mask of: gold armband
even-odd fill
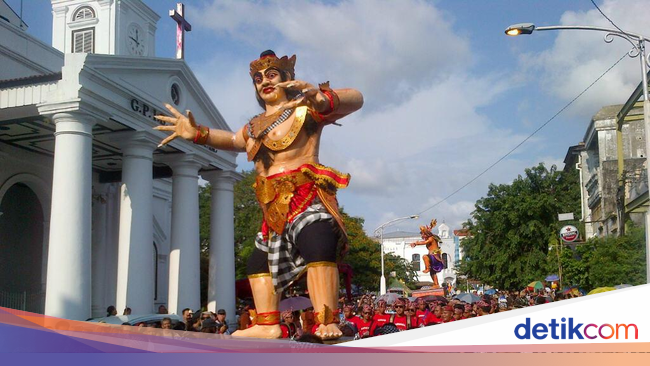
[[[206,144],[209,137],[210,129],[207,127],[199,125],[198,127],[197,125],[197,133],[193,141],[195,144],[204,145]]]

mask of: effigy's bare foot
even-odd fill
[[[318,328],[314,334],[323,340],[337,339],[341,337],[342,333],[339,328],[337,324],[332,323],[327,325],[320,324]]]
[[[246,337],[255,338],[274,339],[281,338],[282,332],[279,323],[275,325],[255,325],[250,328],[243,330],[238,330],[231,335],[234,337]]]

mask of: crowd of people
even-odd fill
[[[474,291],[472,299],[477,301],[463,301],[461,296],[433,296],[414,298],[398,298],[390,303],[373,295],[367,294],[348,302],[341,298],[339,308],[335,313],[338,317],[338,326],[346,338],[360,339],[462,320],[570,298],[582,295],[578,293],[559,293],[547,288],[537,291],[502,291],[489,295],[480,296]],[[225,309],[219,309],[216,313],[208,311],[194,311],[188,308],[182,310],[182,321],[174,321],[169,317],[165,317],[160,321],[147,323],[141,322],[132,325],[143,327],[152,327],[185,331],[229,335],[236,330],[246,329],[254,325],[255,311],[253,305],[243,305],[238,308],[236,316],[236,326],[228,325]],[[286,310],[281,313],[281,321],[282,337],[303,342],[323,343],[314,334],[318,326],[313,307],[302,310]],[[117,312],[114,306],[107,308],[107,316],[116,316]],[[158,309],[158,314],[167,314],[167,308],[161,304]],[[126,307],[122,315],[130,315],[131,310]]]

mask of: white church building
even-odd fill
[[[26,26],[4,1],[0,1],[0,194],[0,306],[16,307],[19,302],[25,310],[57,317],[80,320],[105,315],[107,306],[115,305],[119,313],[127,306],[135,313],[153,313],[161,303],[167,306],[170,313],[179,313],[184,308],[200,308],[198,177],[210,181],[212,189],[208,309],[224,308],[230,315],[235,313],[233,186],[238,179],[234,153],[211,149],[179,139],[162,148],[156,147],[166,134],[153,130],[158,123],[152,116],[163,111],[166,102],[181,110],[192,110],[197,119],[210,127],[231,130],[184,60],[156,58],[154,48],[158,15],[139,0],[51,0],[53,20],[52,45],[45,44],[26,33]]]
[[[414,242],[422,240],[419,232],[396,231],[383,234],[384,253],[389,253],[402,258],[411,264],[417,275],[417,281],[423,283],[427,282],[432,283],[430,274],[422,272],[425,268],[423,258],[428,252],[424,245],[419,245],[412,249],[410,244]],[[456,267],[457,261],[462,260],[462,251],[460,245],[462,238],[455,233],[450,233],[450,227],[443,223],[437,226],[437,233],[441,239],[440,247],[442,251],[442,258],[444,265],[444,269],[437,274],[439,284],[448,283],[455,285],[457,280]]]

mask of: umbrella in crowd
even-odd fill
[[[580,288],[577,286],[572,286],[574,287],[566,288],[564,289],[562,293],[566,295],[569,294],[571,294],[575,296],[583,295],[583,296],[587,294],[587,293],[584,289]]]
[[[303,310],[313,306],[311,300],[308,298],[300,296],[290,297],[280,302],[279,309],[280,311],[293,310]]]
[[[487,290],[484,293],[487,295],[494,295],[496,292],[496,290],[492,288]]]
[[[459,300],[468,303],[472,303],[480,301],[482,299],[478,296],[470,293],[462,293],[455,297]]]
[[[577,286],[572,287],[566,288],[561,292],[565,295],[566,295],[570,294],[574,296],[578,296],[581,292]]]
[[[559,279],[558,275],[552,274],[554,275],[551,275],[545,278],[545,281],[550,282],[558,281]]]
[[[599,287],[592,290],[587,294],[589,295],[612,291],[617,289],[614,287]]]
[[[378,301],[382,300],[386,301],[387,304],[393,304],[396,300],[400,298],[400,297],[398,294],[394,293],[386,293],[386,294],[379,296],[376,300],[376,302],[380,302]]]
[[[544,286],[542,282],[540,281],[536,281],[529,283],[527,286],[529,290],[540,290],[544,288]]]
[[[448,301],[445,297],[436,295],[429,295],[421,297],[425,302],[440,301],[447,303]]]

